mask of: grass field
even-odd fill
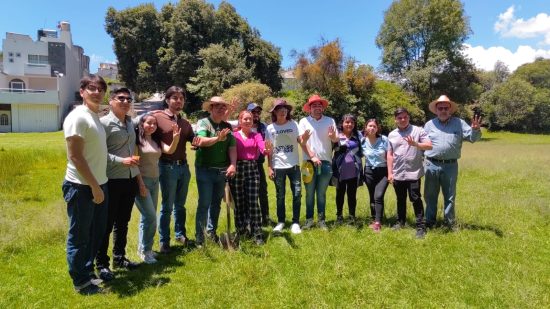
[[[484,133],[482,142],[464,145],[458,186],[457,211],[460,227],[459,232],[446,232],[440,229],[430,231],[424,240],[414,240],[414,230],[410,228],[396,232],[384,226],[380,234],[373,234],[366,225],[332,227],[328,233],[315,229],[296,236],[287,233],[280,237],[269,237],[264,247],[247,244],[235,252],[224,251],[212,244],[202,249],[188,250],[179,247],[155,265],[144,265],[134,272],[117,271],[117,279],[106,287],[106,294],[87,297],[80,296],[73,291],[65,260],[66,212],[60,189],[66,164],[64,142],[61,132],[56,133],[0,134],[0,308],[23,307],[51,308],[56,307],[154,307],[237,307],[241,308],[304,307],[476,307],[549,308],[550,301],[550,136],[501,133]],[[197,202],[197,191],[193,176],[189,191],[187,229],[194,232],[194,218]],[[138,210],[134,208],[127,249],[131,258],[136,260]],[[358,215],[365,223],[368,213],[366,186],[359,189]],[[395,197],[391,186],[386,193],[386,215],[391,221],[395,214]],[[332,223],[335,218],[334,190],[331,186],[328,194],[327,217]],[[274,185],[270,183],[269,188],[271,216],[275,217]],[[225,215],[222,211],[220,229],[225,230]],[[409,205],[409,222],[413,222],[412,209]],[[302,203],[302,223],[306,208]]]

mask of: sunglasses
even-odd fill
[[[92,85],[87,85],[85,89],[90,93],[97,93],[95,92],[99,93],[104,92],[104,90],[103,88]]]
[[[130,103],[134,100],[130,97],[126,96],[116,96],[115,99],[120,102],[126,102]]]

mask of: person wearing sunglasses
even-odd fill
[[[128,114],[132,101],[130,89],[122,87],[112,91],[109,99],[110,112],[100,120],[106,132],[106,137],[108,152],[107,172],[108,182],[108,214],[106,231],[96,257],[96,267],[102,280],[107,281],[114,279],[114,274],[109,267],[110,259],[108,255],[109,240],[112,232],[113,236],[113,266],[130,270],[135,268],[139,265],[127,259],[125,250],[127,241],[128,226],[135,198],[138,191],[137,177],[140,172],[138,167],[139,161],[134,155],[136,144],[136,136],[132,120]]]
[[[461,156],[461,151],[463,140],[473,143],[481,138],[481,132],[480,128],[481,120],[481,115],[474,115],[470,126],[462,119],[452,116],[458,109],[457,104],[449,99],[446,95],[442,95],[436,100],[432,101],[429,105],[429,110],[438,117],[431,120],[426,123],[424,129],[432,142],[434,148],[425,152],[425,179],[424,196],[426,204],[426,225],[431,228],[436,224],[438,196],[441,188],[443,195],[444,223],[446,227],[452,230],[456,230],[455,209],[456,187],[458,172],[458,165],[457,161]]]

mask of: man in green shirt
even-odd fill
[[[201,119],[197,122],[196,133],[200,138],[196,155],[195,164],[198,193],[198,206],[196,214],[196,242],[199,247],[204,243],[204,229],[206,229],[208,237],[217,242],[218,238],[216,232],[220,210],[221,200],[223,198],[226,178],[234,177],[236,170],[236,164],[237,156],[235,139],[231,133],[231,125],[223,120],[229,104],[222,97],[216,96],[203,103],[203,110],[210,112],[209,117]]]

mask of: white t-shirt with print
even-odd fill
[[[268,125],[266,131],[266,141],[271,141],[273,145],[272,168],[280,169],[291,168],[299,164],[299,156],[298,152],[299,145],[297,141],[299,134],[298,124],[293,120],[291,120],[282,125],[278,125],[275,123]]]

